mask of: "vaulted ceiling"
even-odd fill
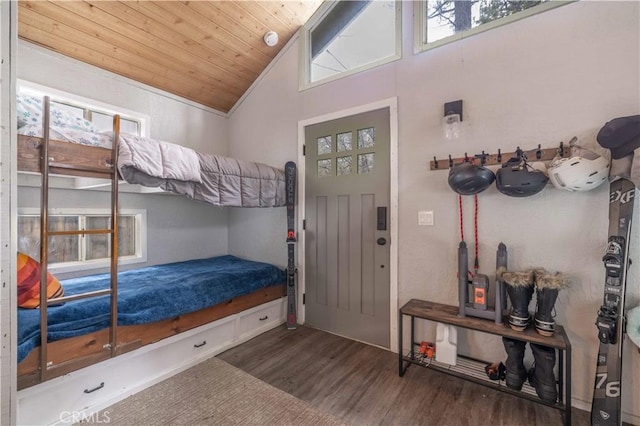
[[[20,38],[81,61],[152,86],[223,112],[229,111],[288,41],[320,5],[321,0],[285,1],[108,1],[101,0],[66,1],[19,0],[18,31]],[[270,48],[262,39],[267,31],[276,31],[280,37],[277,45]]]

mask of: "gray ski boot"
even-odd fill
[[[511,302],[512,307],[509,316],[508,322],[512,329],[519,331],[523,331],[529,324],[531,317],[528,310],[528,307],[532,297],[534,289],[533,282],[533,270],[521,272],[511,272],[507,271],[502,273],[501,277],[506,286],[507,293]]]
[[[563,274],[559,273],[552,274],[543,269],[535,269],[534,274],[536,291],[537,305],[535,316],[535,328],[538,333],[545,336],[552,336],[555,331],[555,323],[553,311],[559,290],[565,286],[566,280]]]
[[[506,386],[517,391],[521,390],[524,382],[527,378],[527,371],[523,362],[525,351],[526,342],[504,337],[503,336],[502,341],[508,356],[505,363],[506,365]]]
[[[534,387],[539,398],[548,403],[556,403],[558,394],[554,372],[554,368],[556,359],[556,353],[554,348],[531,343],[530,344],[533,353],[535,362],[534,366],[529,372],[529,382]]]

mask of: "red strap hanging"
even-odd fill
[[[478,196],[476,193],[474,196],[474,229],[475,251],[474,268],[474,272],[477,273],[479,268],[479,252],[478,229],[478,213],[479,209],[478,200]],[[458,197],[459,212],[460,224],[460,231],[461,241],[464,241],[464,231],[463,208],[462,197],[460,194]]]

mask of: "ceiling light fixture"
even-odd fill
[[[268,31],[264,36],[264,41],[267,45],[267,46],[271,47],[275,46],[278,42],[278,34],[274,31]]]

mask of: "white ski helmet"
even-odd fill
[[[550,180],[555,187],[559,189],[572,192],[577,191],[588,191],[597,187],[607,180],[609,173],[609,161],[605,158],[589,150],[581,148],[576,145],[572,145],[572,156],[567,158],[556,157],[549,166],[548,173]]]

